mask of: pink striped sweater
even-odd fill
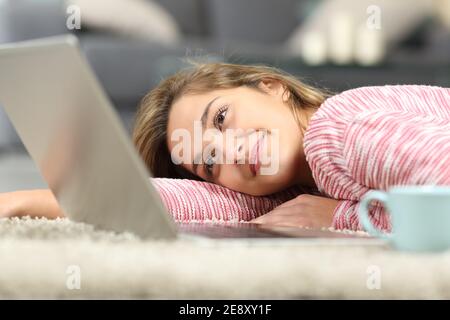
[[[308,188],[296,187],[291,188],[278,193],[266,196],[254,196],[234,191],[219,185],[203,181],[190,180],[186,179],[152,178],[151,181],[158,192],[164,205],[175,221],[182,222],[199,222],[230,223],[250,221],[272,210],[279,205],[289,200],[302,193],[311,193],[320,195],[317,190],[312,190]]]
[[[359,199],[371,189],[386,190],[393,185],[421,185],[425,184],[450,185],[450,89],[430,86],[408,85],[389,86],[365,87],[345,91],[326,100],[312,117],[304,137],[304,150],[319,191],[324,194],[340,201],[334,213],[333,227],[337,229],[362,230],[357,213]],[[374,224],[387,231],[391,230],[389,217],[379,203],[375,202],[370,211]]]

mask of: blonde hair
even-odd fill
[[[288,103],[292,109],[293,114],[303,133],[307,126],[306,109],[317,109],[331,93],[305,84],[298,79],[276,68],[265,66],[232,64],[226,63],[192,63],[192,66],[182,70],[162,81],[142,99],[136,115],[133,133],[133,141],[148,169],[152,172],[155,177],[200,179],[180,166],[173,164],[167,144],[167,130],[170,108],[177,99],[185,94],[199,94],[219,89],[229,89],[244,86],[260,90],[258,86],[263,79],[278,80],[289,94]]]

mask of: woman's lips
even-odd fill
[[[256,176],[258,172],[261,165],[260,160],[260,152],[262,144],[264,137],[264,133],[256,142],[252,149],[250,161],[250,169],[253,175]]]

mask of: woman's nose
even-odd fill
[[[245,162],[245,149],[244,140],[242,139],[236,138],[234,139],[228,143],[224,142],[225,143],[224,154],[225,163],[230,164],[244,164]]]
[[[240,143],[238,146],[237,151],[237,155],[235,159],[235,164],[241,163],[245,163],[245,155],[242,151],[243,151],[243,143]],[[242,161],[243,159],[244,161]]]

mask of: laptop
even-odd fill
[[[81,52],[76,36],[61,36],[0,45],[0,101],[27,150],[68,218],[74,221],[88,223],[98,228],[118,232],[131,232],[143,238],[172,239],[185,235],[189,238],[244,239],[297,239],[371,239],[367,236],[321,230],[276,227],[245,223],[221,225],[209,224],[177,224],[166,210],[157,192],[151,184],[149,173],[134,147],[116,112]]]

